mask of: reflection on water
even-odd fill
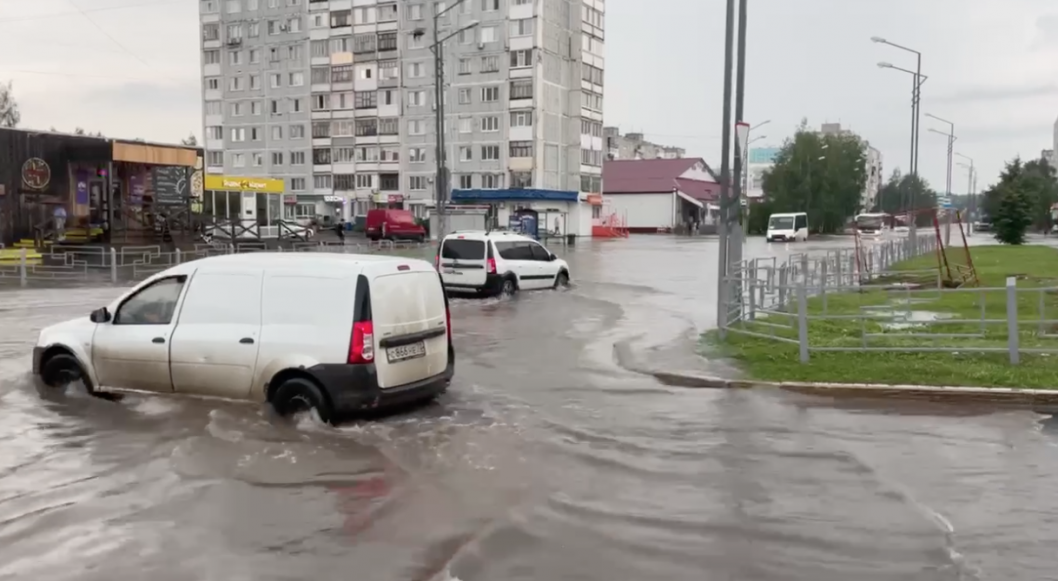
[[[642,365],[694,365],[685,343],[709,320],[712,242],[633,239],[579,247],[567,253],[578,286],[563,293],[525,293],[512,300],[452,302],[459,358],[456,385],[439,402],[382,420],[327,427],[310,416],[280,421],[260,406],[134,395],[115,403],[88,397],[79,389],[42,399],[26,376],[34,331],[49,322],[79,315],[117,294],[113,289],[0,293],[0,431],[0,578],[43,580],[202,579],[214,580],[329,579],[450,579],[731,579],[750,580],[1041,579],[1053,577],[1053,545],[1058,539],[1058,435],[1053,420],[1022,412],[992,413],[933,405],[878,406],[745,391],[686,391],[661,386],[615,362],[615,343]],[[782,252],[750,246],[749,252]]]

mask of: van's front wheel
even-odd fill
[[[315,409],[321,421],[329,424],[332,420],[332,410],[329,402],[319,387],[312,380],[296,377],[285,380],[275,391],[271,399],[271,404],[278,414],[283,417],[288,417],[297,413]]]
[[[84,378],[84,372],[76,358],[71,355],[63,353],[54,355],[48,358],[41,367],[41,381],[47,386],[51,388],[60,388],[76,382]]]

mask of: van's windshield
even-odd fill
[[[441,251],[441,257],[444,258],[458,260],[485,260],[485,242],[478,240],[452,239],[447,239],[443,244]]]
[[[794,230],[794,217],[790,216],[777,216],[770,218],[768,228],[774,230]]]

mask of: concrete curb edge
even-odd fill
[[[745,380],[731,380],[710,376],[683,373],[651,372],[652,376],[663,384],[675,387],[714,389],[773,389],[820,396],[926,400],[935,401],[975,401],[985,403],[1001,403],[1036,406],[1058,406],[1058,390],[948,386],[791,382],[780,382]]]

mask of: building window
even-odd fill
[[[427,176],[419,175],[417,176],[409,176],[409,190],[416,191],[423,191],[427,189]]]
[[[354,24],[360,25],[361,24],[374,24],[376,21],[376,15],[375,6],[354,9]]]
[[[413,120],[408,121],[408,135],[421,135],[425,133],[425,126],[423,120]]]
[[[212,64],[220,64],[220,50],[207,50],[203,52],[203,64],[207,65]]]
[[[397,60],[384,60],[378,62],[379,74],[379,78],[382,80],[391,80],[399,78],[399,65]]]
[[[356,188],[361,189],[372,188],[374,183],[373,174],[367,174],[359,173],[355,175],[356,179]]]
[[[258,90],[261,88],[260,83],[260,75],[253,74],[249,76],[249,90]]]
[[[208,126],[205,131],[206,135],[206,139],[218,140],[223,139],[223,126]]]
[[[218,23],[211,23],[203,25],[203,41],[220,41],[220,31]]]
[[[603,85],[603,70],[597,67],[582,63],[582,80],[601,86]]]
[[[305,136],[305,126],[300,124],[290,125],[290,139],[303,139]]]
[[[346,137],[353,136],[355,126],[353,120],[336,120],[331,122],[331,133],[332,137]]]
[[[503,177],[504,176],[495,174],[482,174],[482,189],[502,189]]]
[[[377,108],[377,91],[359,91],[355,93],[355,108],[360,109]]]
[[[480,27],[480,42],[488,44],[497,42],[497,28],[493,26]]]
[[[472,72],[471,60],[469,59],[463,58],[458,60],[458,68],[457,72],[461,75],[471,74]]]
[[[300,191],[305,191],[306,183],[305,178],[301,177],[290,178],[290,187],[291,191],[299,192]]]
[[[312,123],[312,138],[326,138],[330,137],[330,121],[317,121]]]
[[[534,32],[535,18],[527,18],[510,21],[509,33],[510,37],[514,37],[531,36]]]
[[[245,89],[242,77],[237,76],[230,79],[229,90],[232,91],[241,91]]]
[[[290,153],[290,165],[305,165],[306,160],[306,156],[304,151],[296,151]]]
[[[510,56],[510,68],[520,68],[531,67],[533,64],[533,53],[532,49],[526,49],[524,50],[519,50],[511,51]]]
[[[377,48],[379,52],[386,51],[393,51],[398,49],[397,32],[378,33]]]
[[[312,40],[310,44],[310,53],[312,57],[324,57],[329,56],[328,40],[324,39],[320,39],[318,40]]]
[[[273,152],[272,155],[271,166],[280,166],[284,165],[284,152]]]
[[[408,6],[408,20],[413,21],[423,20],[423,4],[415,4]]]
[[[353,50],[354,54],[372,53],[376,51],[377,34],[373,33],[354,35],[353,42]]]
[[[481,72],[486,73],[499,72],[499,56],[483,56],[481,59]]]
[[[220,81],[219,77],[212,77],[206,79],[206,86],[208,90],[219,90],[220,86]]]
[[[511,158],[526,158],[533,157],[533,142],[529,141],[512,141],[510,143],[509,154]]]
[[[337,147],[333,149],[332,159],[333,159],[335,163],[350,163],[356,161],[355,156],[356,148],[352,147]]]
[[[352,25],[351,10],[341,10],[337,11],[332,11],[330,16],[331,28],[336,28],[350,26]]]
[[[396,4],[377,5],[378,14],[377,17],[379,22],[392,22],[398,20],[398,9]]]
[[[310,72],[312,84],[326,84],[330,82],[331,77],[330,68],[325,66],[323,67],[313,67]]]
[[[207,167],[223,167],[223,151],[207,151]]]
[[[226,12],[229,14],[233,14],[241,12],[241,0],[228,0],[226,3]]]
[[[420,107],[425,105],[425,91],[410,91],[408,94],[408,102],[409,106],[416,107]]]
[[[333,178],[334,189],[345,191],[352,190],[356,187],[355,174],[335,174]]]
[[[283,140],[283,126],[272,126],[271,131],[271,136],[272,140]]]
[[[303,72],[294,72],[289,74],[288,85],[295,87],[304,85],[304,76]]]
[[[281,81],[282,77],[281,74],[270,74],[270,88],[277,88],[281,87]]]
[[[481,87],[481,102],[495,102],[499,100],[499,96],[500,90],[498,86],[491,86],[487,87]]]
[[[426,155],[425,148],[415,147],[408,149],[409,158],[409,162],[416,163],[422,163],[426,161]]]
[[[241,116],[243,110],[241,102],[231,102],[230,105],[230,114],[233,116]]]
[[[481,0],[482,11],[495,11],[499,9],[499,0]]]
[[[602,151],[600,150],[581,149],[581,162],[583,165],[594,166],[602,166]]]
[[[467,105],[472,103],[472,96],[471,89],[467,88],[462,88],[458,90],[458,103],[462,105]]]
[[[205,115],[219,115],[223,113],[222,106],[223,105],[222,101],[207,101],[204,106],[205,110]]]
[[[376,147],[357,147],[355,150],[355,162],[375,162],[379,161],[379,149]]]
[[[331,175],[322,174],[320,175],[314,175],[314,189],[318,190],[321,189],[327,190],[328,189],[332,189],[333,184]]]
[[[581,91],[582,103],[582,107],[593,111],[602,112],[603,106],[603,100],[602,95],[594,93]]]
[[[313,148],[313,161],[314,165],[331,165],[331,148]]]
[[[421,62],[414,62],[408,64],[408,78],[421,78],[425,76],[425,68]]]
[[[399,135],[399,129],[400,119],[396,117],[390,118],[380,118],[378,121],[378,131],[379,135]]]
[[[511,172],[511,188],[516,189],[532,189],[532,172]]]
[[[325,111],[329,110],[329,95],[324,93],[312,94],[311,100],[312,104],[312,111]]]
[[[378,118],[371,118],[369,119],[355,119],[355,132],[356,136],[374,136],[378,135]]]
[[[532,110],[527,110],[525,111],[512,111],[510,115],[510,127],[531,127],[533,124],[533,114]]]
[[[241,142],[245,141],[245,128],[232,128],[230,131],[230,141],[235,142]]]
[[[380,154],[380,160],[383,162],[399,162],[400,158],[400,148],[397,146],[382,146]]]
[[[400,186],[399,179],[399,174],[379,174],[379,189],[385,191],[394,191],[399,190]]]
[[[245,167],[245,159],[244,154],[240,153],[231,153],[231,167]]]
[[[330,54],[343,53],[349,53],[351,50],[351,37],[330,38]]]
[[[499,131],[499,117],[495,116],[486,116],[481,119],[481,127],[483,132],[495,132]]]
[[[253,38],[258,38],[260,35],[260,22],[252,22],[248,24],[248,37]]]
[[[532,79],[515,79],[510,82],[510,100],[521,99],[533,99],[533,83]]]
[[[486,161],[496,161],[500,159],[500,149],[498,145],[486,145],[481,147],[481,160]]]
[[[353,82],[353,65],[344,65],[342,66],[336,66],[331,68],[331,83],[349,83]]]
[[[460,189],[473,189],[473,174],[464,174],[459,176],[459,183]]]

